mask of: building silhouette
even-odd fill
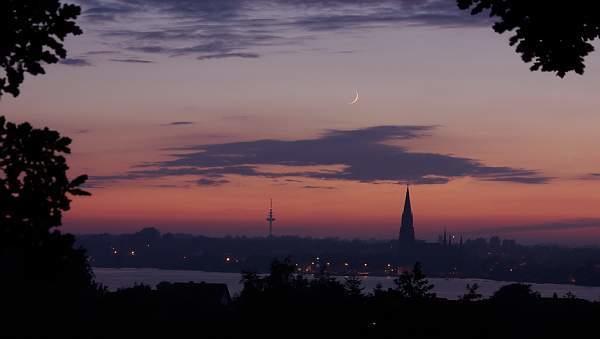
[[[415,233],[413,223],[413,217],[410,199],[409,187],[407,185],[406,194],[404,208],[402,215],[401,221],[401,225],[399,235],[399,241],[401,245],[409,246],[415,244]]]

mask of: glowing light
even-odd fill
[[[135,250],[131,250],[130,253],[131,256],[135,256],[136,253]]]
[[[230,262],[231,260],[231,258],[230,257],[226,257],[225,260],[226,262]]]

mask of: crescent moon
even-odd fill
[[[353,101],[348,104],[352,105],[356,104],[359,100],[359,94],[357,90],[356,91],[356,95]]]

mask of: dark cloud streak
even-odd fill
[[[167,126],[178,126],[191,125],[195,124],[194,122],[190,121],[173,121],[175,122],[171,122],[164,125]]]
[[[551,179],[533,170],[505,167],[487,166],[476,160],[442,154],[411,152],[404,147],[396,145],[390,145],[389,142],[422,138],[430,135],[434,127],[430,126],[379,126],[354,130],[330,130],[319,138],[289,141],[281,140],[262,140],[239,142],[196,145],[172,148],[172,160],[142,164],[124,175],[98,178],[94,180],[132,180],[167,177],[186,176],[198,176],[202,178],[198,183],[204,185],[215,185],[228,183],[223,177],[234,175],[248,177],[281,178],[306,178],[322,180],[336,180],[369,183],[393,182],[419,184],[444,184],[456,178],[471,177],[486,181],[496,181],[523,184],[543,184]],[[269,166],[280,166],[287,171],[268,170]]]
[[[219,54],[210,54],[197,57],[198,60],[221,59],[228,58],[250,58],[250,59],[259,57],[259,55],[254,53],[221,53]]]
[[[331,190],[336,189],[336,187],[330,186],[317,186],[307,185],[302,187],[305,189],[318,189]]]
[[[582,176],[577,179],[581,180],[589,180],[591,181],[600,180],[600,173],[589,173],[587,174]]]
[[[128,58],[126,59],[110,59],[110,61],[122,63],[126,63],[143,64],[147,64],[154,63],[154,62],[149,60],[139,59]]]
[[[60,61],[60,64],[68,66],[80,67],[93,66],[92,63],[85,59],[81,58],[67,58]]]
[[[84,17],[106,39],[111,40],[113,45],[130,52],[161,54],[169,56],[191,55],[200,60],[237,57],[244,58],[256,58],[262,55],[256,50],[270,46],[283,46],[300,48],[301,42],[312,38],[313,33],[322,32],[373,28],[394,25],[423,25],[437,27],[467,27],[489,25],[488,19],[478,16],[471,16],[460,11],[453,0],[320,0],[146,0],[78,0],[84,8]]]

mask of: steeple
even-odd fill
[[[404,210],[405,214],[407,211],[412,217],[412,212],[410,199],[410,195],[409,186],[407,185],[405,200]]]
[[[415,236],[413,224],[413,217],[410,199],[409,187],[407,186],[404,205],[404,209],[402,214],[400,231],[399,236],[399,240],[401,244],[412,245],[415,241]]]

